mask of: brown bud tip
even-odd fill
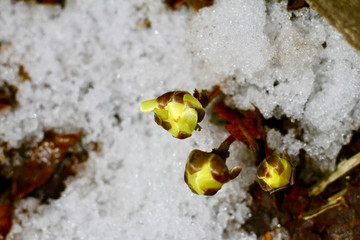
[[[239,166],[238,166],[234,167],[234,168],[230,170],[229,176],[231,180],[235,179],[240,173],[242,170],[243,169]]]

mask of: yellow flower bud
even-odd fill
[[[184,179],[187,184],[192,191],[196,194],[203,195],[213,195],[227,182],[237,177],[241,171],[241,167],[236,167],[229,171],[225,163],[225,160],[218,155],[213,153],[205,152],[195,149],[189,155],[185,169]]]
[[[199,122],[201,122],[204,116],[205,112],[203,107],[199,101],[189,93],[185,91],[172,91],[164,94],[155,99],[150,100],[142,102],[140,109],[143,112],[147,112],[154,111],[155,122],[171,133],[174,137],[182,139],[186,138],[191,136],[192,132],[197,128]]]
[[[263,190],[272,193],[276,191],[280,190],[294,184],[295,175],[293,166],[290,161],[290,158],[285,151],[282,157],[275,154],[268,157],[260,164],[257,171],[257,175],[258,181]]]

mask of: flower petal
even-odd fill
[[[181,117],[181,121],[178,123],[181,123],[182,126],[180,126],[181,131],[185,131],[183,129],[183,126],[191,132],[189,132],[190,134],[195,130],[198,120],[198,115],[195,109],[191,108],[186,108]],[[184,125],[183,123],[186,123],[186,128]]]
[[[165,109],[156,108],[155,107],[154,112],[163,122],[163,120],[167,120],[169,118],[169,114],[168,111],[164,110]]]
[[[177,103],[173,102],[169,102],[165,108],[169,113],[169,117],[173,119],[171,120],[178,121],[183,113],[184,107],[184,105],[182,104]]]
[[[152,99],[150,100],[144,101],[142,102],[140,107],[140,111],[145,113],[148,112],[153,111],[158,105],[158,104],[156,99]]]
[[[190,104],[191,107],[196,108],[203,109],[203,107],[201,103],[196,98],[189,94],[185,94],[183,98],[183,101],[186,103]]]

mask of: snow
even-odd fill
[[[251,109],[255,104],[266,118],[274,117],[279,118],[283,116],[290,117],[293,121],[299,120],[304,131],[304,140],[301,145],[292,137],[284,142],[282,148],[289,150],[295,156],[302,147],[312,157],[319,160],[320,167],[325,170],[334,168],[335,158],[342,145],[348,142],[352,131],[360,127],[359,117],[360,71],[360,56],[339,34],[312,10],[304,8],[298,11],[290,12],[285,11],[286,1],[278,3],[274,1],[220,1],[211,8],[204,9],[197,15],[193,17],[190,23],[189,39],[198,65],[194,67],[202,78],[214,84],[221,81],[222,90],[231,97],[227,101],[238,107],[244,109]],[[326,50],[321,46],[324,42],[328,43]]]
[[[109,1],[105,4],[95,0],[68,0],[65,8],[2,0],[0,4],[0,40],[3,44],[0,53],[0,79],[18,86],[19,107],[13,111],[8,109],[0,112],[0,138],[15,147],[19,145],[24,137],[35,136],[40,140],[44,129],[55,128],[66,132],[84,130],[84,143],[101,142],[103,147],[100,153],[92,152],[82,171],[67,182],[67,187],[61,198],[43,206],[34,199],[28,198],[17,202],[13,227],[7,239],[63,239],[256,239],[255,234],[242,232],[241,226],[250,215],[251,198],[246,191],[255,178],[254,158],[242,143],[232,144],[228,166],[241,165],[244,170],[237,179],[227,184],[213,198],[193,195],[183,181],[183,173],[188,153],[195,148],[208,151],[220,144],[227,136],[224,129],[209,122],[209,114],[200,125],[204,128],[185,141],[176,139],[153,122],[153,115],[140,113],[140,102],[177,89],[191,91],[219,84],[228,96],[227,103],[246,109],[256,105],[266,117],[285,115],[300,122],[304,130],[304,141],[295,140],[294,132],[284,136],[273,130],[269,136],[275,139],[273,145],[294,155],[303,147],[325,169],[334,168],[334,158],[342,145],[349,140],[352,131],[360,127],[359,98],[360,86],[359,55],[343,39],[339,34],[312,10],[305,9],[292,13],[286,11],[285,2],[253,0],[215,1],[214,6],[202,9],[197,15],[184,7],[170,12],[160,0]],[[20,64],[28,71],[32,81],[22,82],[16,74]],[[146,18],[152,22],[150,28],[137,28]],[[325,40],[328,46],[325,50],[321,45]]]

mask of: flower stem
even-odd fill
[[[231,135],[225,139],[221,144],[218,149],[224,150],[228,151],[230,146],[236,139]]]
[[[229,157],[230,153],[229,152],[229,148],[232,143],[236,140],[233,136],[230,135],[230,136],[225,139],[220,145],[219,147],[212,150],[212,153],[216,154],[223,158],[225,160]]]

